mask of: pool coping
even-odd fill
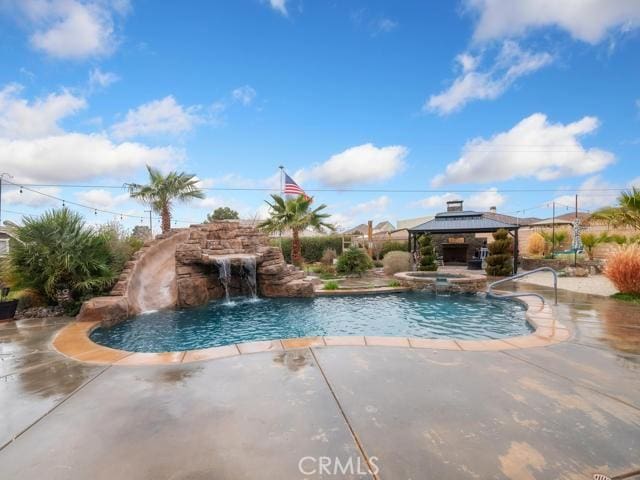
[[[569,328],[557,320],[554,312],[551,306],[534,297],[522,297],[513,299],[526,305],[525,315],[527,322],[535,329],[531,334],[500,339],[461,340],[455,339],[431,339],[407,337],[379,336],[323,336],[257,341],[193,350],[170,352],[133,352],[106,347],[93,342],[89,337],[90,333],[100,325],[98,321],[73,322],[62,328],[53,339],[52,345],[55,350],[68,357],[81,362],[94,364],[126,366],[155,365],[188,363],[270,351],[285,351],[313,347],[332,347],[349,346],[372,347],[398,347],[416,349],[471,351],[504,351],[547,346],[570,340],[572,333]]]

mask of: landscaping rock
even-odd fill
[[[128,300],[124,297],[111,296],[107,297],[97,297],[84,302],[77,317],[77,321],[97,321],[101,323],[101,326],[110,327],[128,318],[129,314],[129,307]]]

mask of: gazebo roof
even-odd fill
[[[521,226],[503,222],[487,216],[480,212],[468,211],[450,211],[437,214],[435,218],[420,225],[410,228],[409,232],[455,233],[495,232],[500,229],[513,230],[517,230]]]

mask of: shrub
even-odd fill
[[[326,248],[328,249],[325,249],[322,255],[321,262],[326,265],[333,265],[334,260],[337,258],[337,254],[335,249],[331,248]]]
[[[631,244],[624,247],[620,247],[608,257],[604,272],[605,276],[610,279],[621,293],[633,294],[640,295],[640,245],[635,244]]]
[[[411,270],[411,255],[409,252],[391,251],[384,257],[383,262],[384,273],[387,275],[392,275],[399,272],[405,272]]]
[[[583,246],[586,251],[588,256],[590,260],[593,260],[594,252],[595,247],[600,244],[609,241],[609,238],[605,232],[601,233],[600,235],[596,235],[592,233],[582,233],[580,238]]]
[[[101,226],[97,231],[98,235],[103,236],[113,257],[112,266],[115,274],[119,274],[122,270],[125,264],[132,256],[132,255],[144,245],[144,240],[132,234],[130,235],[125,231],[119,223],[115,222],[110,222]]]
[[[400,287],[401,285],[401,283],[397,280],[392,280],[388,282],[388,287]]]
[[[420,264],[418,268],[421,271],[436,271],[438,267],[436,263],[434,248],[432,244],[432,238],[430,234],[424,234],[419,237],[418,242],[420,246]]]
[[[544,255],[546,244],[545,238],[538,232],[534,232],[530,237],[527,243],[527,252],[532,255],[537,255],[541,256]]]
[[[47,300],[42,294],[37,291],[33,289],[23,289],[11,296],[18,300],[18,309],[21,310],[37,307],[46,306],[47,304]]]
[[[351,247],[339,256],[336,267],[338,272],[347,275],[360,275],[369,269],[372,268],[373,264],[371,259],[365,251],[356,247]]]
[[[339,289],[339,285],[337,281],[333,280],[329,280],[331,281],[326,281],[323,286],[323,289],[326,290],[337,290]]]
[[[109,247],[107,238],[87,226],[80,215],[64,208],[59,210],[48,211],[38,217],[25,217],[23,226],[15,228],[17,241],[12,241],[9,256],[9,262],[14,281],[14,288],[30,288],[43,295],[54,303],[64,298],[64,303],[78,300],[84,296],[99,293],[110,287],[116,278],[114,267],[116,260]]]
[[[377,268],[382,268],[384,266],[383,261],[379,260],[374,260],[373,263],[374,267]]]
[[[316,270],[316,272],[320,277],[321,278],[332,278],[336,276],[336,268],[332,265],[328,265],[320,264]]]
[[[342,252],[342,237],[339,235],[327,235],[323,236],[304,237],[300,238],[302,255],[303,259],[309,263],[317,262],[321,261],[324,251],[330,248],[335,250],[339,256]],[[282,246],[281,246],[284,258],[287,263],[291,263],[291,246],[292,242],[291,238],[282,237]],[[272,239],[272,245],[280,247],[280,239]]]
[[[406,241],[387,241],[383,243],[380,252],[380,257],[383,259],[386,254],[393,251],[397,251],[408,252],[408,245]]]
[[[486,273],[491,276],[507,276],[512,274],[513,270],[513,259],[512,254],[513,242],[506,230],[501,229],[493,234],[494,241],[488,246],[489,254],[486,260]]]

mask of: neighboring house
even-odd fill
[[[0,227],[0,256],[6,256],[9,252],[9,240],[15,237],[11,233],[11,229],[4,227]]]

